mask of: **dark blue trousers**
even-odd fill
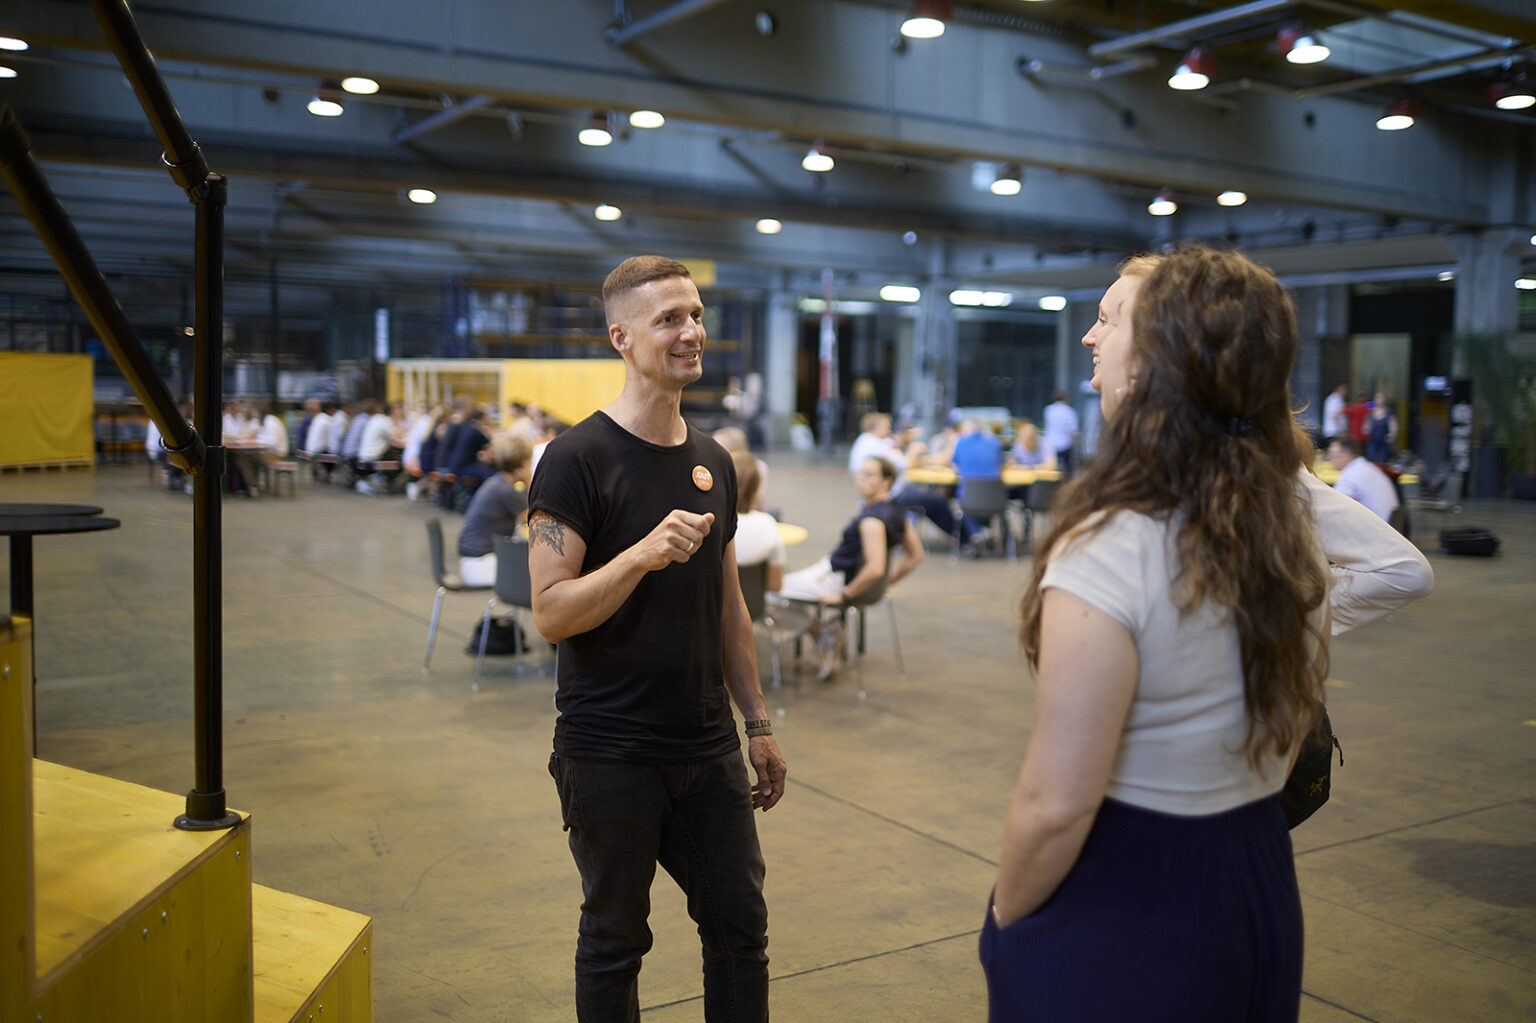
[[[1302,968],[1302,919],[1290,837],[1275,796],[1209,817],[1182,817],[1153,812],[1111,800],[1104,801],[1081,854],[1061,886],[1035,913],[1000,930],[988,914],[980,940],[980,956],[987,977],[991,1023],[1028,1020],[1070,1023],[1134,1020],[1148,1023],[1294,1023],[1298,1018]]]
[[[653,942],[648,922],[651,885],[658,862],[682,889],[702,940],[706,1019],[712,1023],[768,1020],[767,913],[762,891],[765,869],[752,814],[750,783],[739,751],[712,759],[678,764],[642,764],[551,755],[550,770],[559,792],[570,849],[582,878],[583,900],[576,957],[577,1018],[584,1023],[639,1021],[638,980],[642,958]]]

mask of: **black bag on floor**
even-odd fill
[[[1342,748],[1332,730],[1328,716],[1325,710],[1318,724],[1304,737],[1298,758],[1281,792],[1281,805],[1289,828],[1293,829],[1309,817],[1328,800],[1331,793],[1331,769],[1334,750],[1338,750],[1340,766],[1343,764]]]
[[[1441,530],[1439,536],[1441,549],[1447,554],[1490,556],[1497,554],[1500,548],[1500,539],[1487,530],[1476,527]]]
[[[489,635],[486,640],[485,655],[508,655],[526,652],[528,648],[523,641],[521,630],[515,619],[491,619]],[[478,656],[480,649],[482,627],[485,621],[482,617],[476,621],[465,653],[472,656]]]

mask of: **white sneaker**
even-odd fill
[[[817,643],[820,662],[817,676],[819,681],[827,681],[835,672],[841,662],[842,642],[842,629],[840,624],[833,622],[825,625],[824,630]]]
[[[367,480],[358,480],[355,485],[356,491],[366,495],[370,495],[374,494],[374,490]]]

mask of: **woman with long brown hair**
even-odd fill
[[[1292,849],[1277,797],[1303,735],[1320,715],[1327,658],[1329,565],[1312,527],[1287,382],[1298,348],[1294,308],[1274,276],[1239,254],[1191,247],[1123,269],[1083,343],[1094,352],[1094,386],[1101,392],[1105,425],[1093,463],[1060,492],[1023,606],[1022,643],[1036,673],[1036,713],[1031,741],[1006,821],[1000,870],[981,946],[994,1019],[1239,1021],[1297,1018],[1303,943]]]

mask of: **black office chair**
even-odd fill
[[[435,517],[426,521],[431,569],[437,588],[429,629],[426,652],[422,670],[424,674],[430,673],[430,663],[444,597],[447,591],[485,590],[491,587],[464,585],[458,574],[447,569],[445,563],[445,547],[441,521]]]
[[[1010,558],[1017,558],[1013,533],[1007,517],[1008,500],[1007,487],[1001,478],[965,478],[963,484],[959,502],[962,514],[987,523],[996,538],[1003,542],[1004,549]]]
[[[524,658],[531,630],[532,592],[529,564],[529,545],[526,540],[508,536],[494,536],[493,543],[497,559],[497,565],[493,599],[487,603],[482,624],[473,687],[477,691],[494,609],[498,603],[511,609],[513,621],[518,621],[517,608],[527,609],[530,620],[526,626],[519,622],[522,638],[518,654],[517,669],[519,673],[525,670]]]
[[[1038,479],[1029,485],[1024,506],[1024,520],[1023,543],[1026,553],[1033,553],[1032,540],[1033,521],[1036,514],[1048,512],[1055,494],[1060,485],[1060,481]]]

